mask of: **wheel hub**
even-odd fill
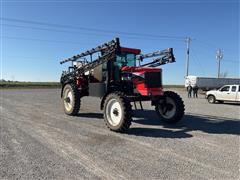
[[[113,111],[113,114],[116,116],[120,115],[119,114],[118,109],[116,107]]]
[[[164,118],[168,119],[172,118],[175,114],[176,110],[176,105],[173,99],[168,97],[167,96],[165,103],[159,104],[159,113],[161,113]]]
[[[166,107],[167,111],[171,111],[172,110],[174,106],[173,105],[168,103],[167,105],[166,103]]]
[[[64,105],[66,110],[69,111],[72,109],[73,105],[72,102],[73,104],[73,95],[70,89],[67,89],[64,94]]]
[[[71,98],[67,97],[64,99],[66,103],[70,103],[70,99]]]
[[[122,118],[122,109],[120,103],[115,99],[111,99],[108,103],[106,108],[108,121],[112,126],[117,126],[120,122]]]

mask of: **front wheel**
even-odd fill
[[[104,120],[108,128],[113,131],[119,132],[123,132],[127,130],[130,127],[132,119],[132,110],[130,102],[127,99],[122,93],[118,92],[116,92],[109,94],[106,98],[106,99],[104,103]]]
[[[183,101],[179,95],[174,92],[169,91],[165,91],[167,92],[164,92],[164,98],[162,99],[156,104],[155,109],[157,113],[161,120],[167,123],[175,123],[181,120],[185,112],[185,107]]]
[[[74,84],[68,84],[64,86],[62,99],[64,111],[66,114],[71,115],[73,116],[78,114],[80,107],[81,100],[80,99],[80,93],[77,88]]]
[[[214,96],[213,95],[209,95],[207,98],[208,102],[212,104],[215,103],[216,100]]]

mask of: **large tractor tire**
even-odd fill
[[[62,99],[64,111],[66,114],[71,115],[73,116],[78,114],[80,107],[81,101],[80,97],[80,93],[76,86],[73,84],[68,84],[64,86],[63,92]]]
[[[130,127],[132,119],[132,108],[130,103],[126,97],[120,92],[113,92],[115,93],[110,93],[106,98],[104,102],[104,109],[103,107],[104,113],[104,120],[108,128],[113,131],[118,132],[123,132],[127,130]]]
[[[169,91],[165,91],[167,92],[164,92],[165,100],[164,99],[159,101],[159,102],[155,107],[155,109],[157,113],[161,120],[165,122],[170,124],[172,123],[176,123],[181,120],[185,112],[185,107],[183,101],[179,95],[174,92]]]

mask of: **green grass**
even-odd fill
[[[185,88],[185,86],[183,85],[163,85],[164,88]]]
[[[61,87],[61,84],[58,82],[20,82],[16,81],[18,82],[8,81],[0,81],[0,88],[57,88]],[[184,89],[184,85],[163,85],[164,88],[179,88]]]
[[[4,81],[0,82],[0,88],[55,88],[60,87],[60,83],[58,82],[17,82],[7,81],[3,82]]]

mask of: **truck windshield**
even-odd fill
[[[127,53],[125,54],[121,54],[117,55],[116,61],[116,65],[120,67],[127,66],[135,66],[136,64],[136,56],[135,54]]]
[[[230,88],[230,86],[225,86],[223,87],[222,87],[220,91],[224,92],[228,92]]]

